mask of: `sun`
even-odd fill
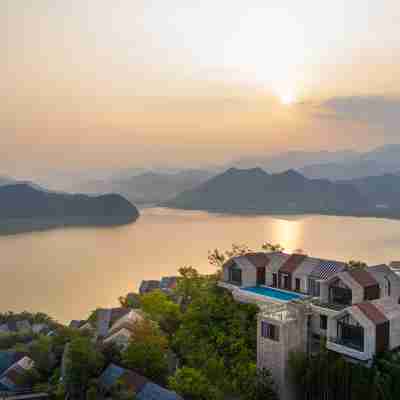
[[[280,102],[284,105],[290,105],[296,102],[296,99],[294,94],[292,93],[284,93],[279,96],[280,98]]]

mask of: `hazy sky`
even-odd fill
[[[400,2],[396,0],[338,0],[332,1],[242,0],[2,0],[0,4],[0,51],[1,119],[0,174],[24,174],[45,168],[79,168],[134,166],[218,163],[246,155],[300,149],[367,148],[385,143],[399,142],[400,80]]]

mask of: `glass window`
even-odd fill
[[[230,282],[240,285],[242,284],[242,272],[240,269],[236,268],[231,268],[230,271]]]
[[[274,325],[269,323],[265,321],[261,321],[261,333],[262,337],[270,339],[275,341],[279,341],[279,326]]]
[[[323,330],[327,330],[327,325],[328,321],[327,316],[323,315],[320,315],[320,329]]]

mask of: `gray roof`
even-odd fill
[[[321,260],[321,261],[314,269],[308,277],[320,280],[324,280],[328,279],[332,276],[342,271],[346,268],[346,264],[342,262],[323,260]]]
[[[174,392],[167,390],[156,384],[149,382],[151,383],[147,383],[139,393],[137,393],[136,398],[138,400],[184,400]]]

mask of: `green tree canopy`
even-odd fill
[[[68,348],[65,370],[65,383],[67,391],[74,398],[80,399],[85,394],[91,379],[97,377],[104,365],[104,359],[101,353],[96,348],[90,339],[85,337],[78,337],[71,341]]]
[[[268,252],[282,252],[285,250],[283,246],[278,243],[274,244],[275,243],[266,242],[262,245],[262,249]]]
[[[178,393],[186,400],[217,400],[223,398],[222,394],[208,379],[202,372],[203,371],[194,368],[184,367],[176,371],[175,375],[169,378],[168,385],[170,389]]]
[[[179,326],[182,317],[179,305],[174,302],[163,292],[159,290],[155,290],[142,296],[141,301],[143,311],[148,314],[151,319],[158,322],[163,330],[170,335],[176,332]]]
[[[168,348],[168,341],[150,321],[145,320],[135,324],[131,342],[122,355],[123,363],[127,368],[135,370],[139,373],[159,383],[164,383],[168,372],[167,352]]]

